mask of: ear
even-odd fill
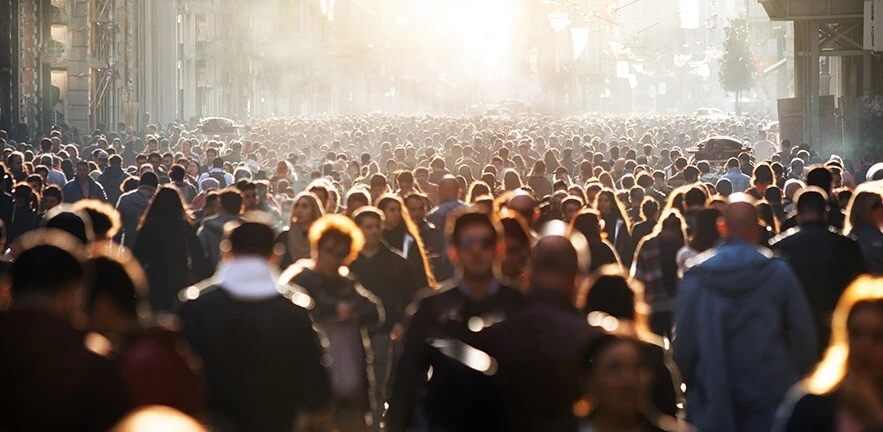
[[[728,233],[725,221],[726,220],[722,217],[721,217],[717,219],[716,223],[717,229],[720,235],[724,238],[728,236]]]
[[[456,248],[450,245],[447,249],[447,255],[449,259],[455,266],[459,266],[461,263]]]

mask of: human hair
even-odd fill
[[[319,198],[311,192],[301,192],[294,197],[291,204],[290,216],[289,223],[292,225],[299,222],[309,225],[326,214],[323,207],[320,203]],[[313,213],[313,219],[309,221],[297,221],[294,211],[296,204],[302,199],[306,200],[310,206]]]
[[[315,257],[323,243],[330,241],[340,242],[348,247],[348,252],[347,257],[343,260],[345,265],[355,260],[363,247],[365,242],[364,236],[361,231],[351,219],[345,216],[337,214],[328,214],[316,220],[311,226],[308,235],[313,255]]]
[[[378,208],[373,206],[363,206],[354,212],[352,216],[353,221],[359,226],[361,227],[362,223],[365,219],[373,218],[381,222],[385,222],[385,216],[383,212]]]
[[[796,203],[795,207],[799,216],[800,215],[822,217],[827,210],[827,203],[828,197],[826,192],[817,186],[808,186],[799,193],[796,198]]]
[[[95,275],[100,275],[100,277],[92,277],[86,285],[85,299],[88,310],[92,312],[100,298],[106,298],[126,317],[130,319],[137,319],[140,305],[144,302],[148,294],[147,280],[143,269],[136,259],[125,248],[122,253],[109,253],[103,248],[94,248],[92,257],[87,261]]]
[[[510,169],[504,171],[503,176],[503,186],[504,190],[508,191],[512,191],[517,189],[522,186],[522,182],[520,177],[517,171]]]
[[[541,159],[536,161],[533,165],[531,170],[529,176],[542,176],[546,174],[546,163]]]
[[[627,215],[622,202],[617,196],[617,194],[611,189],[603,188],[595,198],[594,208],[601,212],[598,206],[600,198],[603,196],[607,197],[611,202],[611,214],[605,215],[602,212],[601,215],[605,220],[610,219],[610,215],[622,220],[625,228],[628,232],[631,232],[631,224],[630,219]],[[607,220],[608,224],[613,220]]]
[[[474,181],[469,187],[466,198],[466,203],[472,203],[478,197],[491,194],[491,190],[487,183],[480,181]]]
[[[772,169],[767,163],[761,163],[754,167],[751,183],[753,185],[763,184],[770,185],[774,183],[774,177]]]
[[[707,193],[704,187],[697,186],[693,186],[688,189],[684,195],[684,202],[687,207],[701,206],[705,206],[707,202],[708,198]]]
[[[240,191],[234,187],[227,187],[218,194],[218,199],[224,213],[231,215],[239,215],[242,209],[242,196]]]
[[[63,202],[62,190],[56,185],[48,185],[43,191],[42,195],[44,200],[48,197],[56,198],[59,202]]]
[[[588,242],[598,241],[602,240],[600,224],[601,217],[599,212],[597,210],[590,208],[584,208],[572,220],[568,229],[568,233],[569,235],[576,231],[581,232]]]
[[[810,393],[820,395],[828,394],[836,390],[841,384],[847,373],[849,356],[851,348],[849,342],[849,327],[856,310],[860,308],[872,307],[877,309],[878,313],[883,314],[883,287],[883,276],[864,275],[859,277],[848,286],[841,296],[834,310],[831,321],[831,335],[830,342],[823,358],[816,368],[804,381],[805,386]]]
[[[815,186],[821,189],[827,193],[831,190],[833,179],[833,175],[829,169],[821,165],[817,165],[810,168],[806,175],[806,186]]]
[[[514,239],[518,242],[529,247],[531,244],[531,239],[530,230],[527,225],[522,216],[516,212],[512,211],[504,211],[500,219],[500,225],[503,231],[503,236]]]
[[[771,228],[775,233],[779,233],[779,225],[777,220],[775,214],[774,210],[770,204],[770,203],[765,200],[761,200],[755,203],[755,207],[757,210],[760,221],[767,227]]]
[[[641,203],[640,212],[642,218],[646,221],[656,220],[658,216],[659,212],[659,204],[656,200],[651,197],[645,197]]]
[[[739,159],[732,157],[727,160],[726,164],[726,168],[729,169],[736,168],[740,168],[740,163]]]
[[[169,169],[169,178],[174,182],[179,182],[184,180],[186,174],[186,170],[182,165],[174,164]]]
[[[717,221],[722,215],[720,210],[713,208],[707,208],[700,211],[696,217],[693,234],[688,243],[691,248],[698,252],[703,252],[715,246],[721,237],[717,227]]]
[[[24,234],[16,240],[12,248],[14,259],[9,272],[10,290],[14,301],[18,296],[39,295],[56,295],[83,282],[86,274],[85,257],[82,245],[78,240],[66,232],[55,229],[39,229]]]
[[[592,312],[601,312],[619,320],[631,321],[639,332],[648,335],[652,333],[649,327],[648,318],[650,310],[644,299],[643,286],[640,282],[629,277],[623,268],[617,264],[607,264],[597,268],[590,277],[588,283],[584,284],[577,294],[575,302],[577,308],[587,315]]]
[[[859,189],[850,199],[849,203],[846,210],[847,216],[844,225],[844,232],[848,234],[852,232],[852,230],[864,227],[876,227],[876,221],[874,220],[873,211],[883,205],[883,201],[880,194],[869,190],[863,190]]]
[[[145,186],[158,187],[159,182],[158,177],[154,172],[149,171],[142,174],[139,179],[139,186]]]
[[[475,225],[482,225],[488,228],[491,232],[492,241],[495,243],[501,238],[501,230],[497,221],[490,215],[478,211],[474,209],[469,209],[452,216],[447,228],[448,243],[452,245],[458,244],[461,234],[467,227]]]
[[[185,211],[184,204],[179,191],[175,188],[171,186],[164,186],[159,189],[153,198],[139,224],[139,230],[148,224],[154,223],[171,224],[178,221],[182,221],[191,225],[192,221],[187,211]]]
[[[85,199],[77,202],[73,205],[73,209],[84,212],[90,218],[94,240],[111,239],[116,235],[121,227],[120,214],[114,207],[109,204],[96,199]]]
[[[228,223],[225,227],[225,232],[224,236],[226,244],[233,256],[247,256],[268,257],[274,252],[275,240],[275,236],[271,227],[267,223],[256,221],[244,221],[240,222]]]

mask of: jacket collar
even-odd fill
[[[215,276],[215,283],[233,297],[241,300],[254,301],[264,300],[278,295],[286,289],[278,284],[279,274],[265,259],[258,257],[239,257],[221,264]]]

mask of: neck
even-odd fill
[[[366,243],[361,252],[365,256],[370,258],[377,254],[381,250],[381,246],[379,242],[374,243]]]
[[[494,276],[492,272],[484,275],[464,275],[462,279],[464,284],[476,299],[485,299],[490,293],[490,288],[494,281]]]

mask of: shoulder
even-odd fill
[[[178,293],[178,299],[181,303],[183,309],[188,309],[194,307],[194,305],[203,303],[220,294],[220,287],[216,285],[214,279],[211,278],[183,289]]]
[[[796,234],[801,231],[799,227],[794,227],[785,231],[774,237],[770,241],[770,243],[774,248],[786,245],[798,238]]]

